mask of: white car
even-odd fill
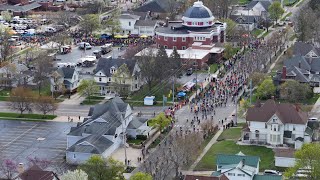
[[[79,48],[82,49],[92,49],[92,47],[89,43],[85,42],[82,42],[78,44]]]
[[[264,173],[264,175],[282,175],[282,173],[278,171],[274,170],[265,170]]]
[[[315,117],[312,117],[307,120],[312,121],[317,121],[319,119]]]

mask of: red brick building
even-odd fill
[[[156,38],[156,42],[158,47],[163,46],[167,49],[171,49],[176,48],[179,50],[183,50],[191,47],[193,43],[200,43],[203,45],[212,45],[216,43],[222,43],[225,41],[225,37],[226,23],[223,23],[216,21],[211,12],[201,1],[196,1],[194,5],[187,10],[183,16],[181,21],[167,21],[164,25],[159,27],[155,30]]]

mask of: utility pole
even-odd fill
[[[173,76],[173,86],[172,93],[173,91],[172,96],[173,94],[172,98],[172,102],[174,105],[174,101],[175,95],[174,96],[175,93],[174,88],[175,90],[174,80],[175,76]]]
[[[122,133],[123,137],[122,135],[123,140],[122,138],[123,142],[125,155],[125,166],[129,165],[128,164],[127,154],[126,147],[126,134],[125,129],[123,123],[127,124],[126,121],[126,117],[124,117],[124,120],[122,116],[124,114],[125,116],[125,113],[121,113],[121,112],[117,114],[120,114],[120,118],[121,120],[123,119],[122,123],[121,121],[122,124]],[[131,113],[129,116],[132,115]]]

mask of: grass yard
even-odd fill
[[[93,105],[98,104],[104,100],[104,97],[98,96],[92,96],[91,95],[90,100],[89,102],[89,97],[86,97],[84,101],[82,101],[81,105]]]
[[[36,120],[41,120],[45,119],[47,120],[51,120],[57,117],[56,115],[45,115],[45,116],[41,114],[22,114],[22,115],[19,113],[8,113],[0,112],[0,117],[3,118],[8,118],[8,120],[22,120],[18,118],[24,118]],[[15,119],[16,118],[18,119]]]
[[[257,37],[265,30],[261,29],[254,29],[251,33],[254,37]]]
[[[293,6],[300,0],[284,0],[283,3],[285,6]]]
[[[157,83],[159,84],[154,84],[150,92],[147,85],[142,86],[140,90],[131,95],[132,96],[128,98],[128,100],[135,101],[144,101],[145,96],[149,96],[150,95],[155,96],[155,100],[158,101],[162,101],[163,95],[167,95],[166,96],[169,94],[172,87],[172,83],[163,83],[161,84]],[[175,87],[180,87],[180,85],[178,84],[176,84]],[[170,100],[171,102],[170,98],[168,98],[168,102]],[[172,82],[171,80],[170,82]]]
[[[249,145],[251,146],[238,145],[233,141],[222,141],[215,143],[209,150],[197,165],[195,169],[195,171],[201,171],[208,170],[213,171],[211,170],[216,170],[216,155],[219,154],[236,154],[240,151],[246,155],[257,156],[259,156],[261,160],[260,165],[260,171],[262,171],[266,169],[273,169],[275,168],[274,163],[274,153],[272,150],[262,146],[255,146]]]
[[[251,0],[239,0],[238,3],[240,5],[244,5],[248,4]]]
[[[141,145],[141,142],[144,142],[144,140],[138,139],[129,139],[128,138],[127,143],[138,145]]]
[[[211,64],[210,67],[210,73],[213,74],[218,70],[218,64],[214,63],[215,64]]]
[[[238,140],[241,136],[241,132],[242,128],[241,127],[237,127],[235,128],[231,128],[223,131],[222,133],[217,140],[219,141],[226,140]]]

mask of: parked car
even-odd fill
[[[191,68],[187,69],[187,71],[186,75],[189,76],[193,74],[193,70],[194,69]]]
[[[282,175],[282,173],[278,172],[280,171],[272,170],[265,170],[264,173],[266,175]]]
[[[78,44],[80,49],[92,49],[92,46],[87,42],[82,42]]]
[[[312,121],[317,121],[319,119],[315,117],[311,117],[307,120]]]

